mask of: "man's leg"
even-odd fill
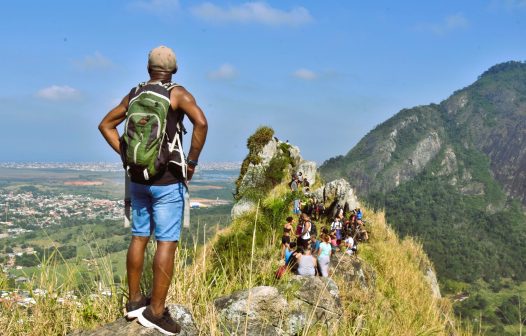
[[[142,299],[142,295],[140,291],[140,282],[143,269],[145,249],[149,240],[149,237],[152,231],[151,214],[152,210],[151,199],[149,192],[149,186],[139,184],[132,182],[130,184],[130,191],[132,207],[132,238],[128,250],[126,262],[129,293],[129,302],[137,302]]]
[[[129,289],[129,302],[137,302],[142,299],[142,295],[140,289],[140,281],[142,273],[144,261],[144,254],[149,238],[150,237],[146,237],[132,236],[132,238],[128,250],[126,262],[127,272],[128,285]]]
[[[153,205],[153,216],[155,224],[155,236],[157,240],[157,248],[154,259],[153,270],[154,276],[153,283],[152,298],[150,308],[153,315],[158,316],[164,312],[166,298],[173,274],[174,262],[174,256],[180,236],[183,216],[185,186],[181,183],[165,186],[156,186],[152,187],[154,200]]]
[[[153,278],[153,287],[151,303],[150,304],[152,313],[156,316],[159,316],[163,314],[167,295],[171,282],[173,274],[174,262],[174,257],[177,246],[177,242],[173,242],[157,241],[157,248],[154,259],[153,268],[154,277]]]

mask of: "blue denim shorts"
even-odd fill
[[[183,219],[184,201],[184,196],[186,192],[186,186],[182,183],[177,183],[163,186],[145,185],[131,182],[130,187],[132,214],[132,236],[139,236],[148,237],[154,234],[157,241],[179,241]]]

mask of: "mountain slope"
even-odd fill
[[[322,176],[328,180],[339,177],[345,177],[372,206],[385,208],[388,219],[402,235],[415,235],[421,238],[440,276],[471,282],[480,278],[490,281],[503,276],[521,280],[526,280],[526,264],[522,258],[526,253],[526,219],[523,208],[526,202],[526,63],[508,62],[491,67],[472,85],[456,92],[442,103],[405,109],[370,132],[346,155],[327,160],[320,168]]]

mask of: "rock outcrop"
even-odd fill
[[[256,287],[249,290],[239,291],[227,296],[217,299],[214,304],[219,314],[225,334],[242,334],[253,335],[295,335],[308,326],[316,324],[322,324],[329,327],[336,322],[343,312],[339,297],[339,291],[337,285],[330,278],[292,276],[290,281],[280,288],[265,286]]]
[[[245,199],[241,199],[232,207],[231,212],[231,217],[233,218],[237,218],[242,216],[254,210],[256,206],[256,205],[253,201]]]
[[[322,202],[334,201],[342,207],[345,208],[346,203],[351,210],[360,206],[360,205],[356,195],[350,185],[345,179],[341,178],[330,182],[319,188],[314,191],[313,194],[316,198],[324,201]]]
[[[148,335],[150,336],[161,335],[163,334],[153,329],[149,329],[142,326],[136,320],[128,321],[123,317],[113,322],[96,328],[98,329],[73,332],[70,336],[113,336]],[[185,306],[173,304],[169,304],[168,308],[173,319],[181,325],[181,331],[177,336],[195,336],[199,335],[199,331],[195,324],[194,319],[190,311]]]
[[[312,185],[316,182],[316,178],[317,168],[316,162],[312,161],[301,161],[298,166],[297,169],[297,173],[301,172],[303,176],[304,179],[308,180],[308,182]]]
[[[438,299],[442,298],[441,294],[440,289],[435,271],[433,270],[431,266],[427,266],[424,272],[424,277],[430,286],[433,297],[438,298]]]
[[[376,283],[376,273],[371,266],[358,257],[340,253],[332,254],[331,261],[331,265],[333,265],[333,275],[343,278],[345,283],[350,284],[357,284],[364,292],[372,292]]]
[[[290,173],[302,173],[303,177],[307,179],[312,186],[316,182],[317,166],[315,162],[304,160],[301,155],[298,147],[282,141],[274,136],[262,149],[257,155],[257,163],[250,163],[242,177],[239,185],[238,192],[242,196],[234,205],[231,211],[231,217],[234,219],[250,212],[255,209],[256,203],[243,196],[252,189],[263,184],[265,177],[265,173],[272,159],[280,155],[285,155],[289,157],[291,162],[291,166],[289,166]]]

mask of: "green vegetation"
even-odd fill
[[[239,199],[240,188],[241,184],[250,164],[254,164],[255,165],[260,163],[260,159],[258,155],[266,144],[271,141],[275,131],[271,128],[266,126],[261,126],[256,130],[254,134],[250,136],[247,140],[247,147],[249,150],[249,152],[245,159],[243,160],[238,179],[236,181],[236,189],[235,198]]]
[[[393,223],[398,232],[403,236],[415,236],[420,238],[433,261],[440,275],[444,278],[472,282],[481,278],[488,282],[501,277],[511,277],[519,281],[526,281],[526,266],[522,260],[526,250],[522,243],[526,238],[526,232],[523,227],[524,222],[521,207],[513,201],[505,208],[495,213],[487,213],[483,197],[462,195],[452,186],[429,174],[423,174],[385,195],[385,203],[381,203],[381,198],[378,194],[372,195],[370,201],[385,207],[387,216]]]
[[[403,110],[368,134],[346,155],[327,160],[320,169],[324,178],[345,177],[369,205],[376,209],[384,209],[388,220],[402,237],[417,236],[436,267],[443,291],[448,294],[468,293],[469,299],[456,304],[456,311],[487,335],[517,334],[519,319],[514,319],[514,326],[504,323],[496,309],[517,296],[526,301],[521,285],[526,279],[526,265],[524,261],[526,233],[524,162],[524,104],[526,100],[526,62],[508,62],[491,67],[473,84],[457,92],[439,105],[434,104]],[[414,159],[423,156],[415,150],[431,133],[437,133],[439,141],[433,144],[439,148],[438,154],[418,169]],[[497,294],[506,293],[493,300],[491,293]]]
[[[20,285],[17,291],[22,294],[26,293],[33,296],[35,300],[30,309],[5,299],[0,302],[0,329],[7,335],[64,335],[75,329],[88,329],[99,324],[111,321],[121,314],[122,301],[124,293],[121,287],[115,284],[111,264],[108,258],[101,258],[96,266],[88,273],[84,273],[85,277],[81,284],[77,280],[77,275],[80,271],[76,265],[66,263],[58,251],[54,251],[42,261],[37,274],[27,283]],[[0,288],[4,291],[10,291],[14,289],[13,280],[7,278],[6,274],[0,271]],[[101,293],[97,288],[104,288],[105,294]]]
[[[338,283],[345,312],[335,329],[329,330],[321,326],[308,326],[303,335],[357,335],[359,330],[359,335],[446,335],[455,328],[448,322],[451,318],[450,308],[447,301],[433,299],[428,285],[423,277],[423,266],[430,264],[420,245],[411,239],[400,240],[386,224],[382,213],[377,214],[366,210],[372,240],[367,244],[362,244],[360,255],[366,262],[373,266],[376,272],[376,286],[366,293],[358,284],[350,284],[337,277],[332,278]],[[287,282],[287,275],[280,281],[276,281],[273,275],[278,266],[281,228],[284,218],[291,213],[290,205],[291,193],[283,181],[261,200],[257,209],[237,219],[208,244],[196,263],[200,269],[194,273],[187,271],[193,278],[204,279],[200,289],[195,288],[195,280],[191,289],[183,285],[174,291],[173,298],[179,302],[188,302],[193,308],[193,312],[207,329],[205,333],[209,335],[221,335],[222,331],[217,329],[217,316],[208,309],[202,308],[210,304],[209,297],[213,298],[239,290],[261,285],[280,286]],[[198,294],[198,298],[187,296],[187,291]],[[456,329],[457,335],[465,335],[469,332]],[[365,321],[367,328],[361,329],[360,325]]]
[[[192,218],[192,230],[195,234],[190,243],[181,245],[176,256],[174,280],[170,289],[168,301],[184,304],[189,308],[204,335],[214,336],[223,334],[213,302],[217,297],[259,285],[285,286],[288,275],[278,282],[273,275],[280,262],[280,238],[285,217],[291,214],[291,202],[293,198],[288,183],[290,156],[285,145],[264,173],[263,185],[268,191],[257,200],[258,208],[235,219],[228,227],[221,217],[225,209],[218,208],[198,209]],[[0,329],[10,334],[40,335],[45,334],[66,334],[75,329],[86,329],[111,321],[120,316],[125,299],[120,278],[111,255],[99,256],[98,246],[109,246],[123,237],[120,226],[107,222],[103,224],[76,226],[49,231],[44,235],[40,232],[34,232],[31,240],[26,241],[21,236],[14,249],[36,245],[42,246],[57,243],[58,249],[42,262],[27,288],[45,288],[48,294],[40,297],[31,309],[1,303]],[[301,335],[417,335],[446,335],[454,332],[460,336],[469,334],[457,328],[451,323],[451,310],[447,301],[433,298],[429,286],[424,279],[423,268],[429,267],[429,262],[420,245],[408,237],[401,241],[387,225],[383,214],[366,211],[371,238],[369,243],[361,245],[360,257],[374,268],[376,285],[365,291],[358,283],[352,284],[337,276],[333,277],[340,289],[341,301],[345,311],[335,329],[328,330],[325,326],[307,325]],[[80,283],[76,274],[83,274],[82,266],[65,261],[58,250],[63,246],[77,246],[76,259],[82,258],[87,249],[93,251],[91,270]],[[101,286],[110,290],[111,296],[98,295],[92,298],[86,293],[94,293]],[[65,298],[71,291],[80,298],[59,304],[57,298]],[[0,287],[7,288],[9,280],[0,272]],[[67,237],[78,244],[61,244],[60,240]],[[199,246],[201,234],[206,244]],[[207,235],[214,236],[210,241],[206,239]],[[150,284],[143,283],[147,290]],[[240,197],[248,197],[241,192]]]
[[[479,281],[469,287],[465,293],[470,296],[462,301],[455,304],[455,313],[465,321],[472,321],[475,331],[489,335],[509,336],[520,334],[521,324],[526,326],[526,282],[523,282],[518,285],[511,279],[504,278],[489,284]]]

